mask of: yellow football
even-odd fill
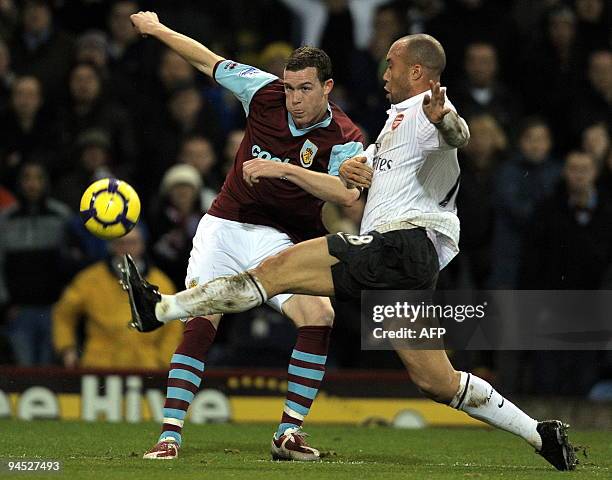
[[[141,208],[140,200],[135,190],[126,182],[112,178],[106,178],[97,181],[90,185],[83,194],[80,203],[80,215],[87,230],[97,237],[108,240],[120,237],[128,233],[137,223]]]

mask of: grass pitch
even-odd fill
[[[557,472],[520,439],[509,434],[488,429],[441,429],[403,430],[384,427],[343,427],[313,426],[308,428],[311,444],[324,452],[324,460],[316,463],[272,462],[268,454],[273,425],[186,425],[184,440],[185,445],[177,461],[154,461],[141,459],[142,453],[154,444],[159,428],[154,423],[124,424],[46,421],[24,422],[12,420],[0,420],[0,458],[5,465],[7,460],[32,459],[54,459],[63,461],[61,474],[41,473],[35,477],[82,479],[144,479],[148,480],[197,479],[331,479],[335,480],[392,479],[532,479],[565,478],[612,479],[612,436],[610,432],[570,431],[570,438],[576,444],[588,447],[588,458],[579,453],[581,463],[575,472]],[[25,473],[7,474],[5,470],[0,476],[8,478],[33,478]]]

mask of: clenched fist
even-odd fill
[[[137,13],[130,16],[131,21],[138,33],[144,36],[151,35],[161,24],[156,13],[154,12],[143,12],[141,11]]]

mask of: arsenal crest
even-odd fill
[[[394,130],[399,126],[402,121],[404,117],[404,114],[399,113],[395,118],[392,124],[392,130]]]
[[[317,146],[309,140],[306,140],[303,145],[300,151],[300,162],[303,167],[308,168],[312,165],[314,158],[318,150]]]

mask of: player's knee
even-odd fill
[[[292,296],[283,306],[283,313],[292,320],[297,327],[316,326],[325,326],[332,327],[335,316],[331,303],[327,300],[315,297],[297,296]]]
[[[448,404],[452,399],[456,393],[453,387],[453,377],[452,372],[441,375],[431,375],[430,372],[423,372],[422,374],[412,375],[411,373],[411,378],[422,394],[436,402]]]
[[[282,278],[282,270],[285,264],[284,256],[282,254],[278,254],[270,257],[266,259],[257,266],[253,271],[257,278],[263,281],[269,282],[276,278]]]
[[[304,316],[304,326],[327,326],[332,327],[335,319],[335,314],[333,309],[329,304],[322,305],[309,315]]]

